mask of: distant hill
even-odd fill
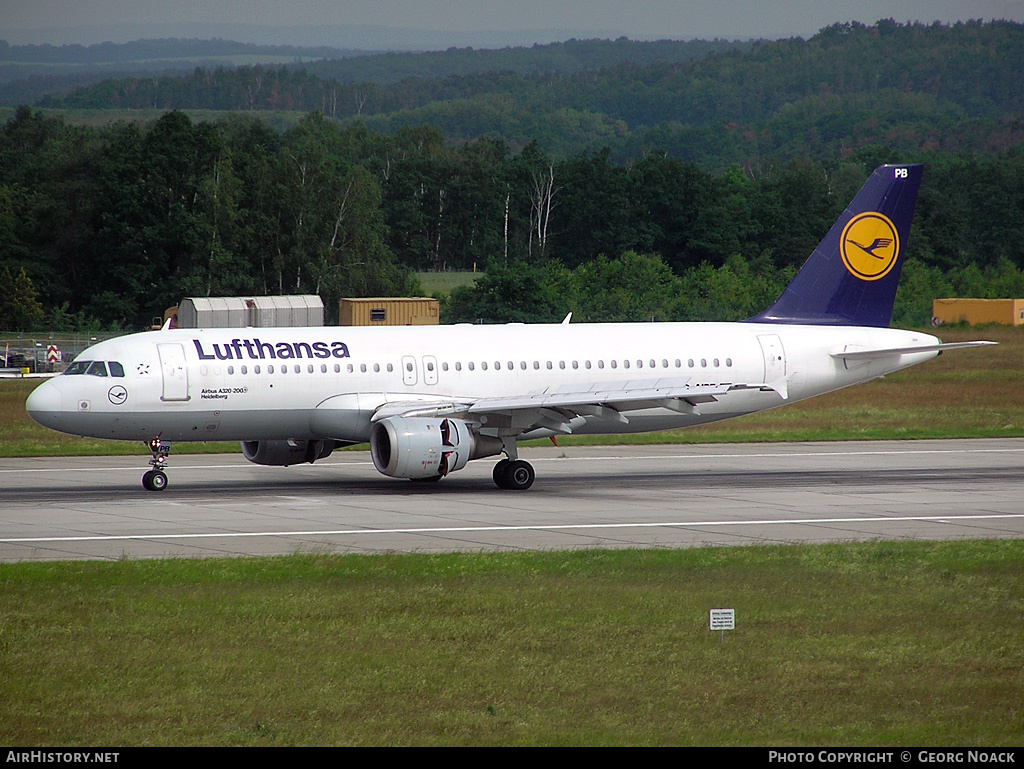
[[[749,47],[751,43],[720,41],[663,41],[644,43],[627,40],[578,40],[528,47],[491,49],[454,48],[437,52],[372,52],[340,48],[258,45],[222,40],[138,40],[126,44],[10,46],[0,39],[0,103],[12,106],[39,101],[43,96],[66,96],[73,88],[86,87],[110,78],[150,77],[155,73],[172,77],[197,69],[233,68],[248,65],[301,65],[311,74],[343,84],[362,83],[391,84],[411,77],[434,78],[502,71],[524,74],[579,71],[624,63],[680,62],[711,52]]]
[[[430,79],[503,72],[525,75],[575,72],[599,69],[625,64],[641,66],[657,63],[673,64],[700,58],[710,53],[749,49],[754,44],[750,41],[704,40],[681,41],[667,40],[648,42],[620,38],[615,40],[569,40],[552,44],[493,49],[451,48],[444,51],[416,53],[387,53],[342,60],[331,58],[311,63],[305,67],[308,72],[341,83],[373,82],[379,84],[392,84],[411,77]]]
[[[325,61],[296,66],[199,69],[187,75],[112,79],[37,102],[46,107],[321,111],[332,118],[363,120],[371,130],[393,133],[404,126],[428,124],[438,127],[450,141],[469,141],[483,135],[497,136],[516,149],[534,141],[557,157],[608,147],[619,160],[654,146],[680,157],[719,166],[768,155],[836,157],[873,143],[900,149],[999,149],[1024,139],[1024,25],[1009,22],[905,25],[888,20],[869,26],[853,23],[828,27],[812,38],[749,43],[705,42],[570,41],[554,45],[492,51],[455,49],[440,53],[389,55]]]
[[[63,95],[77,87],[85,87],[113,77],[122,78],[191,72],[197,67],[209,68],[308,62],[324,58],[335,60],[366,54],[357,50],[327,47],[306,47],[282,45],[261,45],[216,39],[207,40],[167,38],[138,40],[126,43],[103,43],[91,45],[11,45],[0,39],[0,104],[12,105],[32,104],[47,95]]]
[[[6,41],[0,40],[0,62],[30,64],[127,64],[157,60],[164,61],[204,58],[208,59],[235,56],[284,56],[304,59],[337,58],[359,55],[358,51],[327,47],[306,47],[282,45],[261,45],[217,39],[173,39],[146,39],[123,43],[103,43],[85,46],[76,44],[60,45],[9,45]]]

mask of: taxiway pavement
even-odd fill
[[[267,467],[250,464],[239,455],[171,455],[168,489],[149,493],[139,483],[149,457],[0,459],[0,561],[263,555],[302,552],[419,552],[602,547],[666,547],[895,539],[1024,538],[1024,439],[784,444],[567,447],[522,450],[521,456],[534,464],[538,481],[526,492],[501,491],[491,481],[492,460],[479,460],[438,483],[421,483],[380,477],[365,452],[339,452],[314,465]]]

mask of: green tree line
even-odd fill
[[[315,111],[282,134],[251,117],[236,114],[214,122],[195,122],[179,111],[153,121],[87,128],[22,107],[0,130],[0,273],[8,283],[26,277],[36,302],[10,323],[42,322],[54,326],[141,326],[184,296],[319,293],[332,314],[341,296],[401,295],[418,292],[412,270],[480,270],[487,274],[474,289],[454,293],[446,302],[444,320],[561,319],[568,310],[585,320],[662,319],[733,319],[758,313],[774,298],[879,162],[924,161],[927,166],[911,240],[906,282],[917,293],[900,297],[901,319],[926,323],[932,296],[957,293],[1023,295],[1019,280],[1024,263],[1024,151],[1019,147],[996,153],[896,153],[876,147],[859,149],[840,161],[770,160],[717,173],[657,150],[623,163],[606,150],[557,160],[532,142],[517,152],[489,137],[454,146],[436,129],[422,126],[382,135],[357,122],[342,126]]]

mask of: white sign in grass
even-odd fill
[[[710,609],[710,629],[713,631],[720,631],[722,640],[724,641],[724,630],[735,630],[735,609]]]

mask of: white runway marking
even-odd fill
[[[898,516],[763,520],[674,521],[634,523],[578,524],[547,524],[512,526],[484,526],[323,530],[173,534],[151,534],[96,536],[14,538],[1,538],[0,542],[8,544],[138,540],[178,540],[224,538],[318,536],[342,536],[408,534],[447,534],[493,532],[591,530],[682,527],[800,525],[854,523],[860,524],[869,523],[934,522],[945,523],[1024,518],[1023,514],[989,514],[957,516]]]

